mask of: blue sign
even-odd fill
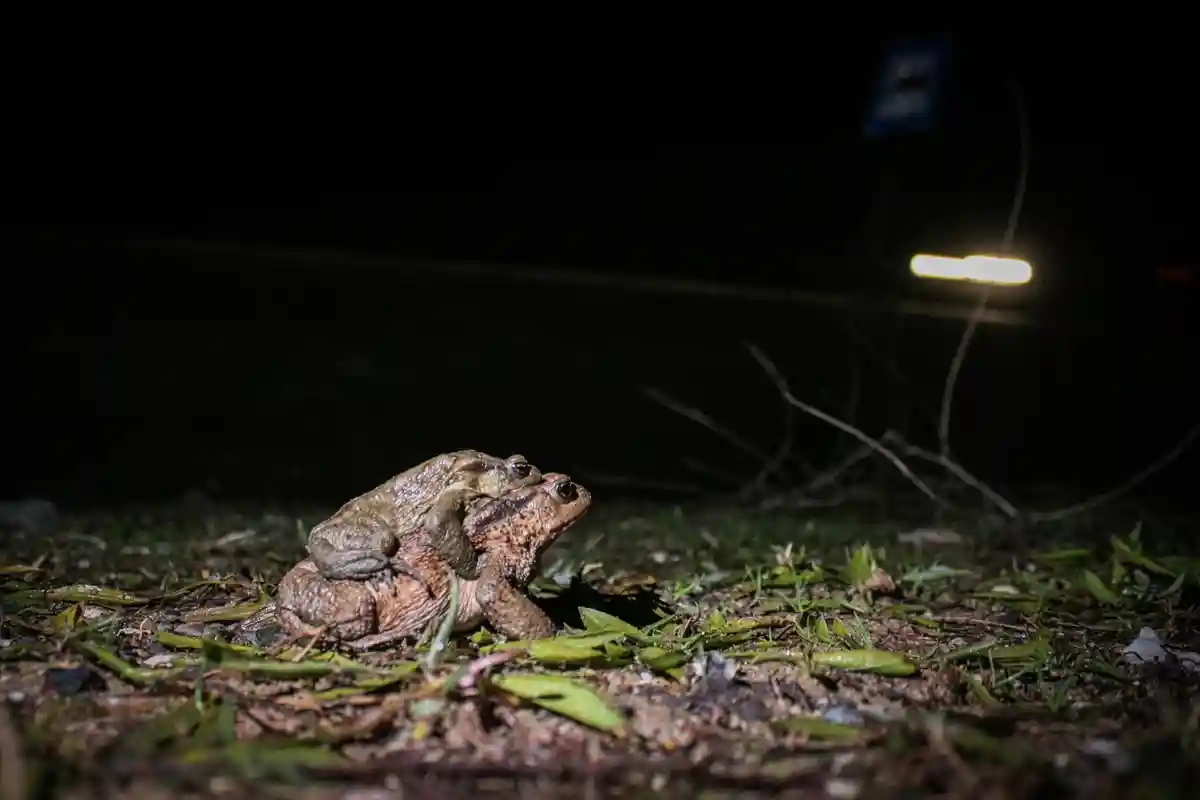
[[[934,127],[949,58],[949,42],[945,37],[930,40],[898,42],[891,47],[884,60],[880,77],[874,92],[864,128],[866,137],[875,138],[927,132]]]

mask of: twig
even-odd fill
[[[697,408],[686,406],[673,399],[661,391],[652,387],[642,387],[643,393],[655,402],[676,413],[706,428],[743,452],[753,456],[763,463],[771,461],[771,456],[737,434],[721,425],[705,413]]]
[[[914,391],[915,383],[911,377],[905,373],[893,359],[881,353],[875,345],[868,337],[866,333],[860,331],[851,320],[846,326],[846,332],[858,346],[865,353],[888,373],[894,382],[907,384],[911,395]],[[922,409],[927,416],[932,428],[937,426],[938,416],[934,409],[930,408],[925,400],[918,397],[915,401],[915,405]]]
[[[312,650],[316,644],[326,633],[331,626],[327,624],[322,626],[312,635],[304,646],[291,660],[294,662],[301,662]]]
[[[969,320],[958,345],[945,381],[938,430],[940,453],[948,459],[950,454],[949,432],[954,393],[958,378],[966,353],[981,319],[982,313],[986,308],[990,293],[990,287],[984,286],[981,290],[980,296],[974,312]]]
[[[1136,474],[1124,483],[1109,491],[1071,506],[1047,512],[1033,512],[1028,515],[1029,520],[1034,523],[1057,521],[1072,515],[1093,509],[1126,493],[1171,463],[1190,447],[1200,434],[1200,423],[1196,423],[1171,450]]]
[[[929,619],[935,622],[946,624],[953,624],[967,626],[977,626],[1004,629],[1026,634],[1030,632],[1030,625],[1021,625],[972,617],[945,615],[930,615]]]
[[[764,490],[770,477],[779,471],[791,455],[794,443],[795,423],[795,408],[784,401],[784,431],[773,457],[762,468],[752,481],[740,489],[739,494],[743,499],[756,492]]]
[[[850,468],[871,455],[873,448],[868,444],[862,444],[829,469],[813,478],[803,489],[804,493],[819,491],[833,484]]]
[[[1017,508],[998,493],[974,476],[959,464],[946,456],[933,453],[908,443],[896,431],[889,431],[881,438],[885,441],[895,444],[907,454],[938,464],[949,471],[965,484],[977,490],[994,505],[1011,518],[1017,518],[1021,515]]]
[[[478,688],[478,679],[490,669],[517,658],[523,654],[520,650],[506,650],[491,653],[475,659],[468,663],[455,688],[463,694],[475,694]]]
[[[1014,241],[1027,189],[1031,150],[1029,123],[1023,96],[1018,84],[1010,81],[1009,88],[1012,92],[1018,119],[1020,155],[1020,161],[1015,192],[1001,246],[1001,253],[1010,251]],[[985,311],[990,294],[990,286],[984,285],[978,303],[971,316],[960,340],[949,370],[944,387],[938,433],[939,437],[940,453],[943,457],[950,458],[949,432],[954,390],[966,353]]]
[[[792,503],[799,506],[824,505],[837,504],[841,501],[814,501],[806,496],[834,484],[847,471],[853,466],[871,455],[874,451],[872,447],[866,444],[860,444],[857,448],[831,467],[816,476],[802,488],[788,494]],[[784,504],[786,497],[766,500],[762,505],[763,509],[777,508]]]
[[[910,469],[896,454],[878,441],[868,436],[853,426],[801,401],[791,393],[786,380],[775,365],[761,350],[747,341],[745,345],[751,354],[776,385],[779,392],[787,401],[805,413],[817,418],[855,438],[889,460],[898,471],[931,500],[940,507],[945,507],[946,502],[935,493],[918,477]]]

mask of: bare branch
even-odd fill
[[[944,386],[938,432],[941,455],[948,459],[950,455],[949,430],[954,393],[958,377],[968,349],[987,305],[990,293],[990,287],[984,286],[981,291],[979,301],[960,339],[948,373]]]
[[[977,490],[988,500],[1009,517],[1014,519],[1020,516],[1019,510],[997,492],[975,477],[958,463],[943,455],[933,453],[908,443],[896,431],[890,431],[882,437],[884,441],[894,443],[907,454],[938,464],[949,471],[965,484]]]
[[[770,463],[771,456],[737,434],[721,425],[704,412],[696,408],[684,405],[673,399],[661,391],[652,387],[642,387],[642,391],[653,401],[678,414],[706,428],[739,450],[756,458],[761,462]]]
[[[852,426],[798,399],[791,393],[786,380],[772,361],[756,346],[748,342],[744,344],[751,354],[776,385],[781,395],[790,403],[802,411],[834,427],[855,438],[889,460],[898,471],[923,493],[939,506],[943,507],[947,504],[919,478],[910,469],[896,454],[879,442]]]
[[[1033,512],[1028,515],[1029,520],[1036,523],[1055,521],[1092,509],[1123,495],[1171,463],[1190,447],[1200,434],[1200,423],[1196,423],[1172,449],[1122,484],[1107,492],[1071,506],[1048,512]]]

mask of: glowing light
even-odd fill
[[[913,274],[919,277],[1005,285],[1021,285],[1029,282],[1032,277],[1032,266],[1027,262],[1019,259],[982,255],[970,255],[963,258],[925,254],[918,254],[911,257],[910,268]]]

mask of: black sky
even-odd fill
[[[751,60],[715,50],[710,63],[665,59],[654,68],[572,70],[549,61],[522,79],[467,68],[470,79],[438,84],[424,74],[380,76],[334,104],[341,79],[306,96],[305,77],[277,73],[261,84],[250,78],[232,94],[217,85],[166,92],[150,83],[59,98],[52,113],[23,117],[27,145],[7,175],[10,222],[88,224],[119,233],[218,238],[634,271],[678,272],[711,278],[801,286],[819,280],[812,264],[833,264],[856,280],[901,263],[913,249],[994,249],[1005,226],[1019,166],[1018,120],[1008,82],[1019,86],[1031,132],[1031,171],[1016,249],[1031,258],[1051,284],[1140,283],[1158,267],[1192,259],[1188,228],[1196,206],[1191,186],[1198,175],[1188,101],[1197,72],[1184,50],[1163,39],[1063,36],[1033,29],[1012,34],[952,31],[953,61],[940,126],[931,134],[880,143],[861,136],[864,114],[885,47],[899,35],[848,35]],[[885,222],[871,222],[877,203]]]
[[[1018,85],[1030,120],[1031,172],[1016,247],[1038,270],[1031,292],[1043,320],[1088,314],[1115,335],[1084,352],[1070,333],[988,329],[965,381],[962,419],[987,418],[1002,397],[1012,408],[1003,423],[969,426],[975,451],[1000,471],[1044,463],[1051,478],[1094,468],[1099,485],[1123,476],[1165,448],[1194,403],[1180,366],[1191,345],[1146,323],[1189,319],[1197,286],[1166,290],[1153,279],[1159,265],[1196,265],[1189,234],[1196,213],[1192,53],[1161,32],[1143,40],[1084,32],[955,33],[951,84],[939,128],[927,135],[883,143],[862,138],[864,114],[888,37],[819,28],[745,51],[703,39],[703,58],[661,52],[653,65],[612,49],[578,66],[539,50],[522,52],[527,71],[481,68],[450,49],[417,70],[403,60],[350,74],[310,51],[304,74],[290,61],[218,79],[219,55],[195,65],[212,71],[190,81],[145,63],[132,80],[111,80],[81,69],[60,92],[21,82],[39,105],[9,104],[3,227],[48,235],[5,252],[23,282],[3,319],[6,343],[22,343],[11,382],[23,389],[21,492],[73,495],[140,491],[152,483],[167,493],[214,478],[256,496],[264,487],[337,500],[402,463],[461,442],[490,451],[524,450],[563,469],[674,475],[682,451],[720,460],[718,443],[696,443],[693,428],[644,400],[636,387],[648,382],[708,404],[718,417],[742,420],[764,442],[779,434],[766,407],[777,399],[738,346],[744,336],[759,342],[808,390],[844,371],[841,323],[811,307],[493,281],[440,282],[338,265],[271,272],[252,260],[130,253],[120,243],[139,237],[233,240],[384,254],[478,259],[491,263],[680,275],[795,290],[918,291],[905,268],[913,250],[991,250],[1003,233],[1021,160],[1011,83]],[[958,321],[904,319],[904,363],[938,384],[960,331]],[[1093,434],[1124,414],[1144,421],[1103,445],[1112,465],[1099,464]],[[1063,442],[1065,418],[1077,438],[1062,448],[1076,461],[1048,459],[1038,437]],[[473,389],[503,386],[480,417]],[[470,389],[430,398],[429,387],[457,385],[466,370]],[[561,413],[581,427],[568,436],[554,424]]]

